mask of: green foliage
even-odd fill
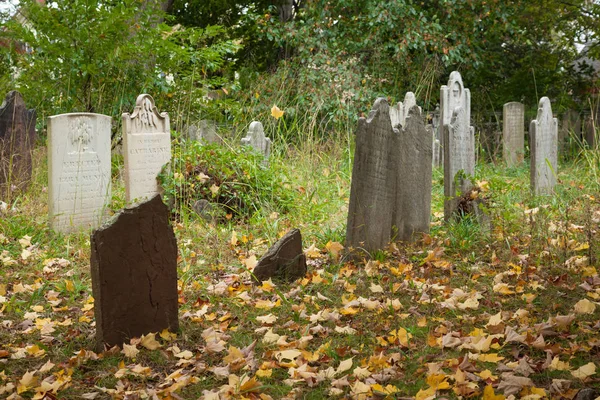
[[[181,214],[183,210],[190,210],[196,201],[203,199],[220,206],[217,217],[224,218],[228,214],[232,217],[246,219],[263,208],[286,213],[293,202],[292,192],[284,187],[284,183],[288,180],[283,170],[276,167],[268,167],[263,164],[264,157],[246,147],[240,148],[230,148],[218,145],[206,145],[195,141],[190,143],[176,143],[173,150],[173,161],[170,169],[160,175],[161,184],[165,190],[165,198],[174,205],[175,212]]]

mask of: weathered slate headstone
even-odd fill
[[[223,142],[222,138],[218,135],[217,130],[217,126],[215,121],[209,120],[201,120],[195,124],[188,127],[188,135],[190,139],[208,144],[218,144]]]
[[[550,100],[544,96],[540,101],[536,120],[531,120],[530,129],[530,138],[531,158],[530,177],[532,190],[536,195],[551,194],[556,183],[557,165],[557,152],[558,124],[557,119],[553,117]]]
[[[503,109],[503,157],[505,162],[508,167],[514,167],[520,165],[524,160],[524,104],[517,102],[505,103]]]
[[[241,139],[242,145],[246,145],[250,146],[256,150],[260,154],[264,155],[265,159],[268,159],[271,149],[271,139],[265,136],[264,129],[262,123],[258,121],[253,121],[250,125],[247,136]]]
[[[398,152],[397,156],[396,185],[397,190],[393,224],[397,232],[397,239],[405,241],[413,241],[418,233],[429,233],[431,208],[432,172],[432,130],[426,129],[419,106],[413,105],[406,117],[404,125],[399,131],[394,149]]]
[[[28,186],[31,179],[32,169],[31,154],[35,139],[36,110],[28,110],[20,92],[10,90],[0,108],[0,198],[10,201],[12,191],[24,191]]]
[[[65,233],[87,228],[96,228],[100,223],[106,206],[111,198],[111,116],[89,113],[72,113],[48,117],[48,175],[49,211],[50,225],[54,230]]]
[[[178,327],[177,254],[177,244],[173,230],[169,223],[169,212],[167,207],[162,201],[159,194],[155,197],[132,208],[125,209],[110,222],[93,232],[91,236],[91,272],[96,324],[97,350],[102,350],[105,344],[112,346],[128,343],[128,339],[152,332],[159,332],[165,329],[176,331]]]
[[[475,148],[474,131],[470,124],[470,111],[471,99],[469,89],[464,88],[461,76],[457,71],[452,71],[448,84],[441,87],[441,108],[440,125],[443,130],[443,138],[442,143],[444,154],[443,158],[444,168],[444,219],[449,220],[457,210],[459,196],[467,192],[473,187],[469,178],[474,174],[475,160]]]
[[[307,271],[306,258],[303,252],[301,234],[298,229],[293,229],[287,233],[268,250],[265,254],[258,262],[253,271],[253,278],[254,282],[259,284],[263,281],[271,278],[275,278],[287,281],[292,281],[305,276]]]
[[[163,166],[171,161],[171,144],[169,115],[165,112],[159,113],[151,96],[147,94],[143,94],[137,97],[135,109],[132,114],[126,113],[122,114],[123,132],[126,199],[129,203],[136,199],[145,199],[150,198],[159,193],[159,186],[156,179]]]
[[[469,124],[466,111],[461,105],[455,109],[451,123],[445,126],[444,135],[444,194],[445,198],[444,205],[444,216],[445,220],[449,220],[457,210],[458,198],[471,190],[472,186],[471,178],[474,174],[475,163],[474,146],[474,133],[472,128]]]
[[[384,98],[380,98],[375,101],[373,108],[368,117],[359,119],[356,140],[346,235],[346,247],[369,251],[381,249],[390,242],[392,229],[392,216],[395,205],[397,164],[392,157],[396,134],[392,127],[389,112],[389,104]]]

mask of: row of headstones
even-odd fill
[[[93,113],[70,113],[48,117],[48,184],[50,225],[55,230],[66,233],[84,228],[94,228],[99,225],[104,211],[111,198],[111,117]],[[150,95],[143,94],[138,96],[133,113],[122,114],[123,132],[123,143],[126,201],[131,202],[153,196],[160,191],[156,179],[163,166],[171,160],[171,140],[169,114],[158,112]],[[31,153],[35,139],[35,110],[28,110],[22,97],[17,91],[10,91],[0,109],[0,196],[3,197],[17,189],[22,190],[28,186],[32,171]],[[261,123],[255,121],[251,125],[247,136],[242,139],[242,144],[251,146],[266,157],[270,154],[271,141],[266,137]]]
[[[368,118],[360,118],[358,123],[347,226],[346,241],[347,247],[369,251],[382,249],[393,239],[405,241],[412,241],[421,233],[429,232],[431,212],[432,163],[437,150],[432,128],[426,128],[413,94],[409,93],[397,107],[390,108],[385,98],[377,99]],[[475,171],[475,147],[474,130],[470,123],[471,94],[464,86],[460,74],[455,71],[450,74],[449,83],[441,88],[440,136],[437,145],[443,150],[444,172],[444,219],[449,220],[457,211],[461,197],[467,195],[473,187],[471,179]],[[557,160],[557,120],[553,117],[549,99],[545,96],[540,100],[537,119],[531,122],[531,187],[535,194],[550,194],[556,182]]]

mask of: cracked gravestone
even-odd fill
[[[306,258],[303,252],[301,234],[298,229],[293,229],[287,233],[268,250],[258,262],[253,271],[253,279],[255,283],[259,284],[263,281],[273,278],[291,282],[296,279],[304,277],[307,271]]]
[[[112,220],[91,234],[91,271],[96,323],[97,350],[101,351],[105,344],[109,346],[121,346],[131,338],[166,329],[173,331],[178,330],[177,253],[176,239],[168,218],[169,212],[160,195],[155,195],[152,199],[131,208],[126,208]]]

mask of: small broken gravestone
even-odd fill
[[[257,284],[269,279],[274,278],[290,282],[305,276],[307,271],[306,258],[303,252],[302,245],[302,240],[300,230],[294,229],[287,233],[268,250],[258,262],[253,271],[253,281]]]
[[[265,136],[264,129],[262,123],[258,121],[253,121],[250,125],[247,136],[241,139],[242,145],[248,145],[255,149],[258,153],[262,154],[265,158],[266,161],[270,154],[272,144],[271,139]]]
[[[558,124],[557,120],[553,115],[550,101],[548,97],[543,97],[540,101],[536,119],[531,121],[530,128],[530,143],[531,153],[530,180],[531,188],[535,195],[552,194],[556,182],[558,150]]]
[[[112,220],[94,231],[91,236],[91,271],[96,323],[97,350],[102,351],[105,344],[109,346],[121,346],[131,338],[166,329],[173,331],[178,330],[177,249],[176,239],[172,228],[169,223],[169,212],[160,195],[155,195],[153,198],[134,207],[125,209]]]
[[[0,197],[10,202],[11,194],[14,190],[21,191],[26,189],[30,183],[32,171],[32,163],[31,154],[35,139],[36,112],[32,109],[28,110],[20,92],[10,90],[0,108]]]

